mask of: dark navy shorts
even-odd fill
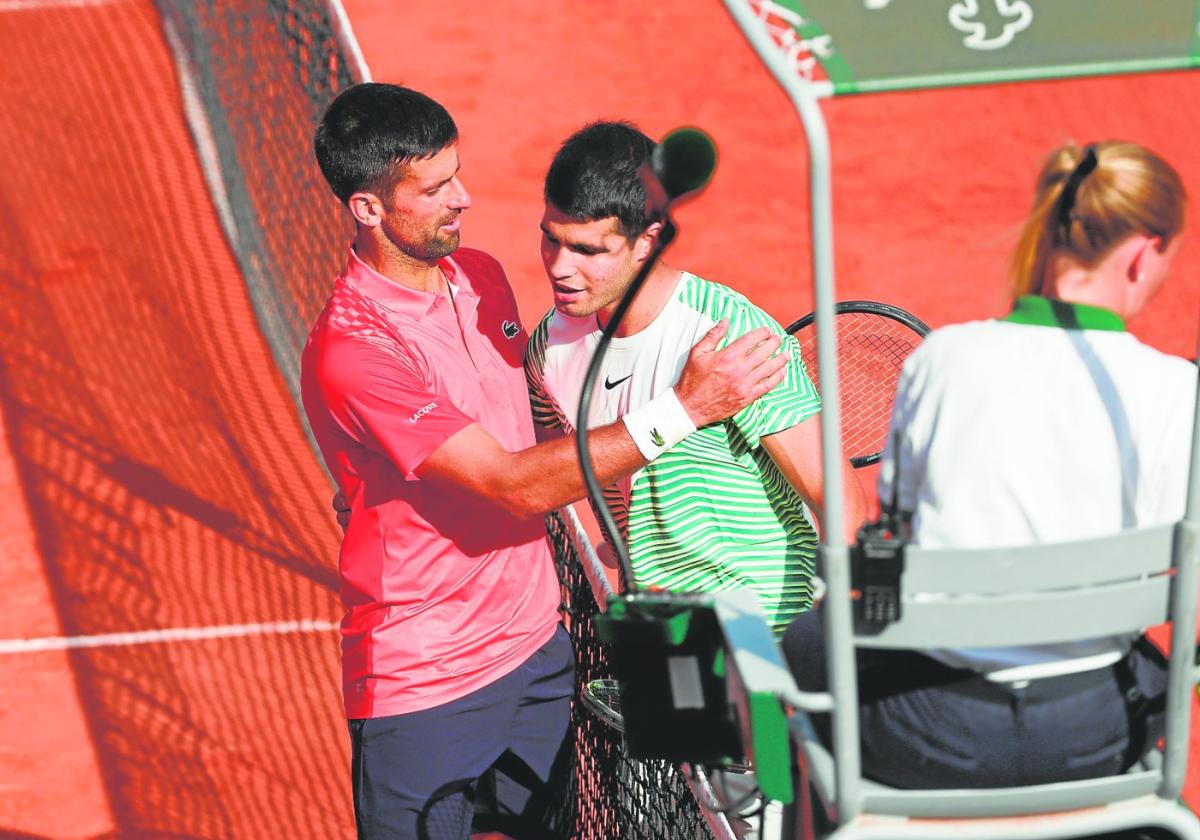
[[[565,821],[563,793],[571,788],[562,779],[572,768],[568,731],[574,686],[573,651],[569,637],[561,624],[551,639],[511,673],[466,696],[434,708],[401,715],[350,720],[353,795],[358,837],[408,840],[468,840],[478,803],[482,821],[478,828],[501,831],[524,840],[565,837],[567,832],[554,823]]]

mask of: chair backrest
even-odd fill
[[[1078,542],[1002,549],[960,550],[908,548],[900,588],[901,616],[876,634],[856,632],[851,639],[830,634],[826,640],[830,660],[839,656],[853,674],[852,647],[927,649],[954,647],[1000,647],[1059,643],[1132,633],[1171,619],[1175,628],[1168,685],[1166,750],[1162,770],[1145,770],[1118,777],[1022,788],[945,791],[902,791],[873,787],[858,775],[857,717],[843,711],[856,708],[856,687],[834,689],[826,699],[855,737],[836,741],[833,755],[824,755],[813,737],[798,732],[808,754],[815,787],[827,801],[837,801],[845,819],[859,812],[931,817],[998,816],[1084,808],[1155,792],[1169,801],[1178,797],[1186,764],[1191,685],[1196,673],[1191,654],[1196,625],[1197,566],[1200,561],[1200,527],[1188,517],[1183,522]],[[807,709],[820,709],[821,695],[807,695]],[[853,768],[849,776],[836,765]]]
[[[907,548],[900,592],[901,618],[875,635],[856,635],[855,642],[860,647],[920,649],[945,648],[951,638],[955,647],[1020,646],[1057,643],[1139,632],[1167,620],[1173,525],[1123,532],[1115,536],[1067,543],[1000,549],[975,550]]]

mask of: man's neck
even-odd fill
[[[653,269],[627,311],[614,336],[622,338],[634,335],[648,327],[665,307],[681,275],[680,271],[660,262]],[[602,327],[607,324],[616,304],[607,311],[597,312],[597,321]]]
[[[437,260],[420,260],[409,256],[400,251],[384,238],[360,231],[353,243],[354,252],[366,265],[384,277],[398,284],[415,290],[436,293],[442,291],[444,280]]]

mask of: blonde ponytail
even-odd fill
[[[1014,297],[1026,294],[1047,294],[1050,289],[1049,269],[1052,255],[1067,255],[1087,266],[1094,266],[1112,247],[1134,233],[1160,238],[1162,250],[1183,227],[1186,196],[1179,174],[1161,157],[1137,144],[1112,140],[1082,148],[1072,145],[1061,147],[1049,156],[1037,180],[1033,211],[1025,222],[1009,265]]]

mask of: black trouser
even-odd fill
[[[1161,711],[1151,711],[1134,724],[1132,746],[1130,716],[1115,666],[1023,683],[992,683],[974,671],[952,668],[928,657],[908,651],[859,650],[858,661],[863,775],[898,788],[1005,787],[1100,777],[1120,773],[1158,741],[1165,721]],[[822,613],[816,609],[797,618],[784,634],[783,649],[800,689],[824,692],[827,682]],[[1161,655],[1137,644],[1122,665],[1147,698],[1158,698],[1166,688],[1166,670]],[[816,720],[816,729],[828,741],[828,721]]]

